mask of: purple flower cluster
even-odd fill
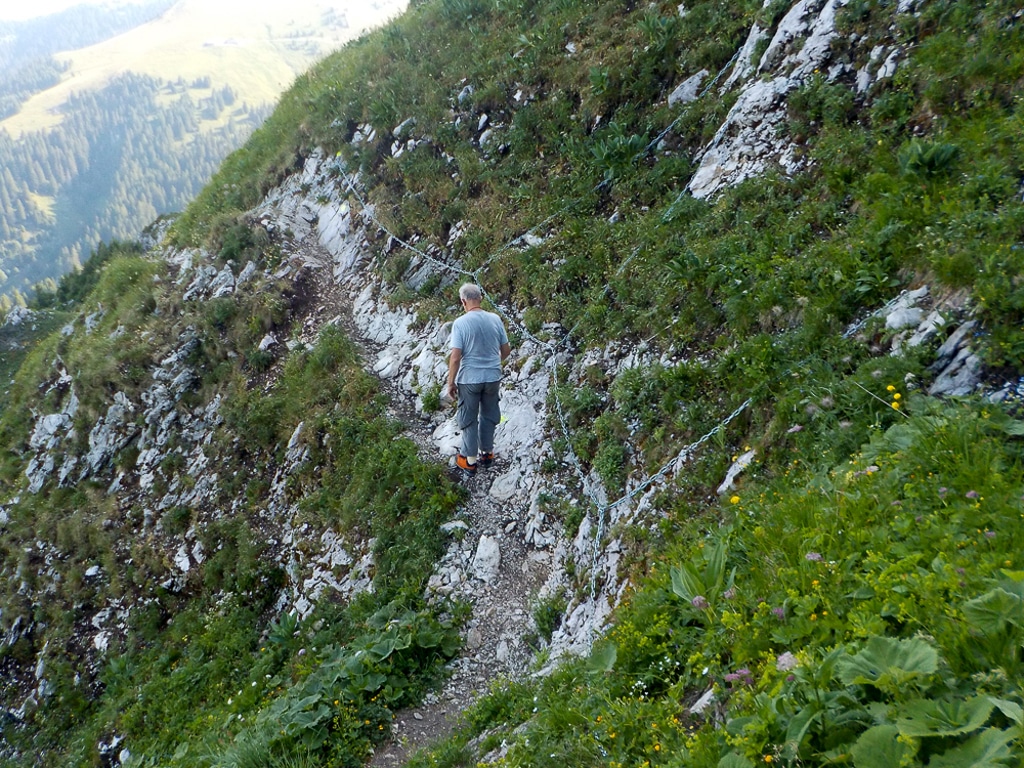
[[[741,668],[732,673],[729,673],[724,676],[724,680],[729,683],[737,683],[745,685],[753,685],[753,677],[751,671],[747,668]]]

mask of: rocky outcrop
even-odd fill
[[[29,309],[20,305],[16,305],[6,314],[3,324],[4,327],[16,327],[24,325],[31,324],[34,320],[36,313]]]
[[[874,82],[892,77],[905,54],[901,47],[876,46],[863,66],[854,71],[854,62],[845,55],[836,54],[833,43],[838,37],[836,18],[848,0],[798,0],[775,27],[774,32],[755,21],[719,91],[720,95],[738,89],[736,101],[712,139],[697,157],[698,167],[686,188],[697,198],[708,198],[723,189],[776,168],[790,176],[804,167],[800,146],[784,130],[788,115],[790,94],[819,76],[828,82],[851,81],[850,87],[858,94],[867,93]],[[914,3],[901,3],[897,13],[907,13],[913,10]],[[771,37],[760,58],[754,56],[770,33]]]

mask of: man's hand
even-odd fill
[[[457,402],[457,386],[456,379],[462,359],[462,350],[459,348],[452,348],[450,353],[449,362],[447,391],[451,399]]]

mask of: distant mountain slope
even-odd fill
[[[49,56],[60,51],[76,50],[102,42],[157,18],[172,6],[176,0],[149,0],[149,2],[109,7],[90,4],[77,5],[55,14],[21,21],[0,21],[0,89],[4,86],[11,73],[31,61]]]
[[[15,112],[0,123],[0,153],[5,171],[0,175],[0,307],[23,301],[35,284],[75,269],[99,241],[136,236],[155,216],[182,208],[226,154],[240,145],[295,76],[316,59],[402,9],[402,1],[324,5],[306,0],[285,5],[264,0],[243,5],[180,0],[107,10],[74,8],[44,19],[4,24],[7,34],[0,50],[12,67],[0,85],[0,107]],[[113,117],[111,110],[134,114],[136,118]]]

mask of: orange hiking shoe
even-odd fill
[[[470,463],[466,457],[459,453],[456,458],[456,463],[457,467],[470,474],[474,474],[477,469],[477,463]]]

